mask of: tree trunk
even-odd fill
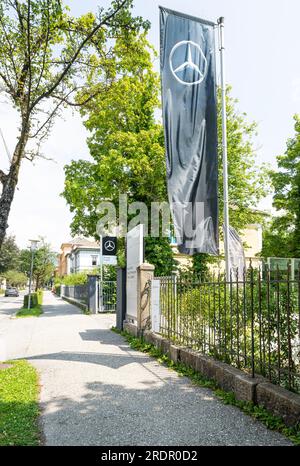
[[[8,219],[18,179],[19,166],[12,166],[6,180],[4,183],[0,200],[0,250],[4,239],[8,225],[7,221]]]
[[[28,129],[23,129],[21,132],[18,143],[17,143],[11,163],[9,172],[2,181],[2,191],[0,199],[0,251],[2,246],[8,225],[8,219],[18,180],[21,161],[24,155],[25,149],[28,139]]]

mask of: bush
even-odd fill
[[[30,308],[33,308],[41,306],[43,299],[43,291],[41,290],[37,290],[37,292],[31,293],[30,306]],[[29,296],[28,294],[24,296],[23,306],[24,308],[28,308],[28,300]]]
[[[83,285],[87,283],[87,274],[92,272],[87,272],[74,273],[74,274],[67,275],[57,280],[60,283],[56,283],[56,285],[61,284],[72,286],[79,285]]]
[[[61,285],[59,284],[55,284],[53,287],[52,291],[58,296],[62,295],[61,294]]]

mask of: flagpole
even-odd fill
[[[224,207],[224,242],[225,262],[226,280],[229,281],[230,279],[229,246],[229,217],[228,194],[228,169],[227,146],[227,123],[226,100],[226,90],[225,67],[225,57],[224,34],[224,17],[220,17],[218,20],[219,30],[219,47],[220,55],[221,77],[222,110],[222,141],[223,163],[223,185]]]

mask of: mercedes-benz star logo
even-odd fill
[[[105,242],[104,245],[105,250],[109,251],[107,252],[111,252],[115,249],[115,245],[113,241],[109,240]]]
[[[178,82],[184,85],[189,86],[200,84],[204,79],[206,75],[207,69],[207,61],[205,56],[200,46],[196,43],[192,41],[188,40],[184,40],[175,44],[171,51],[169,59],[170,68],[173,75]],[[185,47],[184,54],[187,58],[186,61],[178,66],[178,57],[176,61],[177,52],[180,47]],[[193,80],[185,80],[185,74],[181,73],[187,69],[194,71],[193,76]]]

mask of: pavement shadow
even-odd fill
[[[74,399],[61,395],[41,404],[42,412],[41,420],[47,445],[82,445],[86,446],[121,445],[159,445],[168,446],[205,445],[222,446],[229,445],[238,446],[289,445],[289,442],[276,432],[271,432],[258,422],[240,412],[237,408],[224,405],[212,395],[211,390],[195,388],[183,378],[164,378],[164,384],[159,380],[139,380],[139,388],[129,381],[108,384],[98,380],[85,383],[83,392],[79,399],[76,387],[74,387]]]
[[[59,304],[53,304],[55,305],[47,304],[43,305],[43,312],[42,317],[51,317],[68,316],[82,314],[82,311],[74,306],[60,301]]]
[[[114,345],[123,346],[125,346],[120,343],[120,337],[113,332],[108,330],[109,329],[87,329],[83,332],[79,332],[80,337],[84,341],[96,341],[102,344]]]
[[[144,363],[149,362],[149,357],[137,354],[133,357],[126,353],[122,354],[118,354],[99,352],[68,352],[62,351],[62,352],[43,354],[32,356],[26,357],[26,360],[30,361],[39,360],[48,360],[63,361],[83,363],[93,364],[108,367],[113,369],[117,369],[128,364],[139,363],[143,364]]]

